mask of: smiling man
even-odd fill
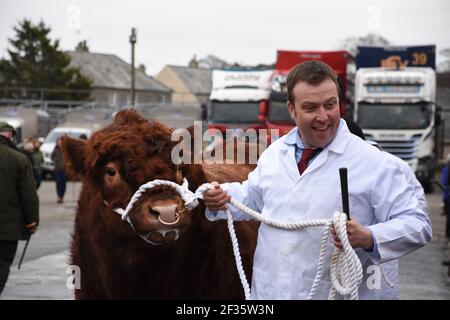
[[[316,76],[313,74],[307,78],[301,69],[294,69],[288,84],[288,109],[291,116],[295,122],[305,147],[310,148],[325,147],[334,137],[339,126],[340,117],[339,98],[337,83],[335,77],[323,79],[323,76]]]
[[[288,97],[287,107],[297,126],[285,136],[277,140],[261,155],[256,168],[244,183],[215,184],[215,188],[204,193],[204,202],[207,207],[206,216],[212,221],[226,218],[224,211],[231,196],[265,216],[281,221],[297,222],[314,219],[330,219],[335,211],[342,211],[340,189],[339,168],[348,167],[349,204],[352,218],[347,224],[347,232],[350,244],[354,247],[363,267],[363,280],[359,288],[359,299],[397,299],[398,266],[397,259],[426,244],[431,238],[431,223],[428,217],[428,208],[420,203],[414,194],[414,187],[407,179],[398,163],[350,132],[344,120],[340,119],[338,82],[334,73],[328,65],[314,60],[296,66],[290,71],[287,79]],[[323,228],[315,227],[292,231],[279,229],[263,224],[259,230],[253,268],[252,293],[254,299],[307,299],[316,274]],[[327,299],[331,287],[329,264],[324,266],[324,275],[320,282],[314,299]],[[330,261],[334,246],[343,247],[333,232],[334,241],[328,243],[326,261]],[[248,216],[230,206],[230,211],[235,219],[246,220]],[[386,277],[381,276],[382,269]]]

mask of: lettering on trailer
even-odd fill
[[[257,82],[261,79],[260,75],[254,74],[247,74],[241,73],[243,74],[229,74],[225,76],[224,80],[227,81],[252,81]]]

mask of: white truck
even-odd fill
[[[46,111],[38,109],[22,107],[0,107],[0,115],[1,121],[6,121],[15,127],[17,133],[16,140],[17,138],[16,144],[20,145],[23,141],[24,138],[41,137],[45,137],[50,130],[50,116]]]
[[[436,89],[436,73],[431,67],[380,68],[376,68],[361,68],[357,70],[355,81],[355,94],[354,119],[362,128],[367,140],[374,140],[386,151],[397,156],[405,161],[411,166],[426,192],[431,192],[434,178],[435,154],[434,150],[435,144],[436,107],[435,103]]]
[[[244,129],[252,128],[257,130],[265,127],[265,124],[259,116],[270,97],[274,70],[257,70],[240,69],[236,70],[213,70],[212,75],[212,90],[210,96],[210,103],[208,113],[208,128],[216,128],[223,132],[227,129],[233,129],[237,128]]]
[[[93,125],[84,123],[66,123],[52,129],[46,137],[43,143],[40,148],[43,155],[44,161],[42,165],[42,170],[44,178],[49,174],[53,174],[55,164],[51,156],[53,152],[56,145],[57,141],[61,136],[66,135],[73,138],[80,138],[80,136],[84,135],[88,138],[97,130],[101,128],[98,124],[97,126]]]

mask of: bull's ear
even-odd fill
[[[85,152],[86,142],[85,140],[72,138],[66,135],[61,138],[61,147],[63,154],[65,166],[66,171],[70,176],[75,177],[78,175],[84,175],[85,171]]]
[[[120,111],[115,115],[114,120],[114,124],[119,125],[126,125],[139,124],[147,121],[136,111],[131,109],[127,109],[125,110]]]

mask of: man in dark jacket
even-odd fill
[[[27,157],[14,146],[12,139],[15,133],[14,128],[5,122],[0,122],[0,295],[4,288],[9,274],[9,270],[15,256],[19,240],[26,240],[28,236],[36,231],[39,221],[39,203],[36,191],[31,164]]]

